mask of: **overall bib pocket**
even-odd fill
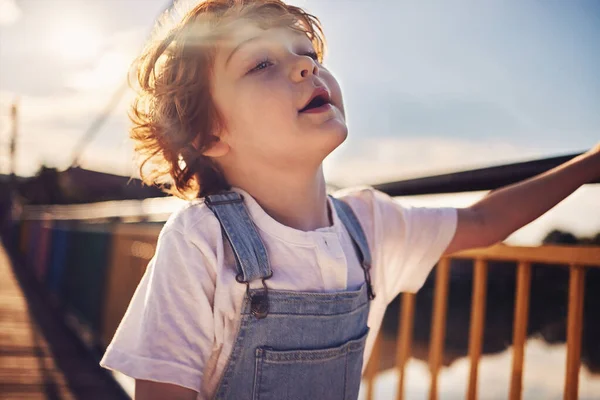
[[[253,393],[253,400],[272,400],[293,399],[297,400],[314,399],[334,399],[353,400],[358,397],[365,344],[369,329],[357,339],[350,340],[339,346],[322,349],[300,350],[276,350],[269,348],[256,348],[255,375]]]

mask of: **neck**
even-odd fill
[[[245,176],[229,178],[229,183],[249,193],[265,211],[269,215],[278,222],[289,227],[303,231],[310,231],[329,226],[333,224],[327,200],[326,188],[322,168],[320,166],[315,175],[308,177],[291,177],[287,174],[279,176],[272,174],[265,178]]]

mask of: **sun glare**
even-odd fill
[[[101,34],[94,28],[81,22],[73,21],[67,21],[56,28],[52,35],[52,43],[58,54],[67,61],[74,62],[86,61],[97,56],[100,52],[103,43]]]

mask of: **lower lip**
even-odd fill
[[[316,108],[309,109],[305,111],[300,112],[302,113],[319,113],[327,111],[332,108],[332,105],[329,103],[327,103],[323,105]]]

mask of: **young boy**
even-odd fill
[[[356,399],[361,375],[389,301],[402,291],[417,291],[440,256],[465,249],[492,245],[542,214],[582,185],[600,176],[600,147],[536,178],[493,192],[467,209],[402,207],[388,196],[369,187],[347,189],[327,196],[321,161],[347,138],[343,101],[339,85],[323,63],[324,38],[317,18],[278,0],[208,0],[200,3],[161,40],[152,41],[137,63],[140,93],[132,109],[132,136],[145,159],[141,169],[151,183],[170,180],[175,194],[196,198],[170,218],[160,234],[156,252],[100,365],[118,370],[136,379],[136,399],[252,398],[269,399]]]

